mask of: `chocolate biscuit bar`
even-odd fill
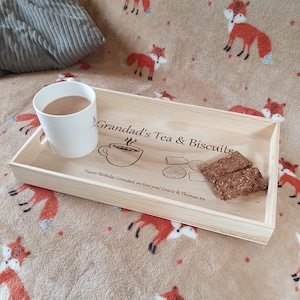
[[[267,188],[267,184],[266,184],[262,175],[258,168],[254,167],[245,169],[218,177],[213,179],[212,186],[214,191],[217,197],[223,200],[227,200],[241,196],[245,196],[258,191],[263,190]]]
[[[240,153],[236,151],[231,154],[212,163],[201,167],[201,165],[199,168],[200,172],[209,180],[207,181],[213,182],[215,178],[238,171],[248,168],[252,167],[252,163],[245,157]]]

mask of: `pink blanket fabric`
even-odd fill
[[[217,299],[299,299],[300,293],[299,229],[300,191],[299,154],[300,150],[299,127],[300,111],[299,106],[300,82],[299,44],[300,4],[296,1],[231,1],[154,1],[95,0],[82,3],[105,37],[106,43],[68,69],[6,76],[0,79],[1,99],[0,139],[1,157],[0,243],[3,247],[0,268],[0,299],[182,299],[186,300]],[[33,95],[43,86],[71,78],[92,86],[172,101],[250,114],[277,120],[281,125],[278,200],[275,231],[267,245],[262,245],[150,216],[121,207],[115,207],[41,188],[24,185],[16,180],[8,164],[13,156],[30,137],[39,125],[32,106]],[[148,226],[139,229],[139,220]]]

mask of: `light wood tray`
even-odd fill
[[[39,128],[11,160],[10,165],[18,181],[80,197],[174,220],[208,230],[251,241],[266,244],[274,231],[276,218],[279,135],[279,123],[268,119],[213,109],[155,99],[95,88],[97,96],[98,113],[99,145],[89,156],[77,159],[64,159],[53,154],[46,139],[41,139],[43,131]],[[197,169],[197,164],[210,162],[225,156],[232,150],[238,150],[258,167],[268,182],[268,190],[223,202],[214,195],[209,184]]]

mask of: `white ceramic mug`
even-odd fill
[[[94,90],[86,84],[75,81],[70,81],[68,82],[62,82],[51,84],[41,89],[33,98],[33,106],[46,136],[53,151],[60,156],[67,158],[78,158],[89,154],[95,149],[98,143],[97,113],[96,98]],[[43,111],[48,104],[53,101],[62,97],[66,97],[68,96],[80,96],[85,98],[90,101],[90,104],[85,108],[76,113],[61,115],[48,114]]]

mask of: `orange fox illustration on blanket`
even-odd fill
[[[299,252],[298,256],[299,254],[298,260],[299,262],[297,270],[296,269],[295,273],[291,274],[292,277],[295,282],[298,282],[300,279],[300,250],[299,248]],[[296,236],[299,247],[300,247],[300,232],[296,232]]]
[[[168,93],[166,92],[168,91],[163,91],[161,92],[154,92],[156,97],[157,98],[163,100],[172,101],[175,97],[173,96]]]
[[[2,252],[4,260],[0,265],[0,299],[21,300],[31,300],[18,274],[24,261],[26,257],[30,255],[30,252],[25,250],[25,247],[21,243],[21,239],[19,236],[15,241],[9,244],[2,247]]]
[[[233,107],[229,109],[229,111],[241,113],[258,116],[263,117],[270,119],[276,120],[282,122],[285,120],[284,116],[284,108],[286,104],[284,103],[273,102],[269,97],[267,101],[261,112],[257,110],[247,107],[239,105],[233,106]]]
[[[69,72],[65,72],[67,73],[58,74],[58,76],[56,80],[56,82],[64,82],[70,80],[70,79],[74,79],[76,76]]]
[[[238,0],[234,0],[227,8],[224,12],[225,17],[228,21],[228,25],[229,37],[227,44],[223,50],[227,52],[230,51],[233,44],[236,38],[241,38],[243,41],[243,46],[241,52],[236,56],[241,56],[247,48],[247,53],[244,59],[248,59],[250,52],[251,47],[255,40],[257,40],[257,43],[259,55],[263,63],[268,64],[272,64],[272,51],[271,42],[268,36],[250,24],[246,23],[246,16],[247,8],[250,2],[245,2]]]
[[[146,54],[131,53],[123,63],[124,66],[130,66],[137,61],[137,68],[134,72],[136,75],[138,72],[141,77],[142,75],[142,69],[145,67],[149,68],[148,80],[153,80],[153,76],[154,70],[158,69],[160,65],[166,63],[165,55],[164,50],[165,52],[165,48],[162,48],[158,47],[154,44],[151,52],[148,57]]]
[[[150,4],[150,0],[142,0],[142,2],[145,14],[148,16],[152,15],[151,14]],[[136,13],[134,14],[138,15],[139,9],[138,10],[138,5],[140,1],[141,0],[134,0],[134,6],[132,10],[131,9],[131,13],[134,13],[136,10]],[[124,3],[123,10],[126,11],[127,9],[129,4],[129,0],[125,0],[125,5]]]
[[[142,214],[140,218],[133,222],[128,226],[128,230],[131,230],[134,225],[138,223],[141,223],[138,228],[135,235],[137,239],[141,229],[149,225],[153,225],[158,232],[157,234],[149,244],[148,249],[151,253],[155,254],[158,244],[167,239],[172,239],[180,237],[182,235],[192,238],[196,238],[197,234],[196,233],[196,228],[176,222],[145,214]]]
[[[156,295],[155,298],[155,300],[184,300],[184,298],[179,294],[178,289],[175,285],[172,289],[172,290],[160,295]]]
[[[291,185],[295,188],[295,190],[294,194],[289,196],[291,198],[295,198],[299,193],[300,195],[300,181],[296,176],[296,170],[298,166],[298,164],[291,164],[290,162],[286,162],[283,158],[280,158],[278,166],[279,174],[279,178],[278,187],[282,187],[285,183],[289,183]],[[297,203],[300,204],[300,202]]]
[[[54,191],[26,184],[22,184],[18,189],[10,191],[9,193],[11,196],[15,196],[21,192],[28,189],[33,192],[33,196],[27,201],[19,204],[21,206],[26,206],[28,207],[22,211],[26,212],[30,211],[36,204],[44,200],[45,200],[45,204],[41,212],[40,217],[40,226],[45,229],[48,229],[53,220],[57,213],[58,209],[58,200],[55,195]]]
[[[36,114],[32,114],[28,113],[30,114],[21,114],[16,117],[15,121],[18,122],[30,121],[29,123],[19,129],[21,131],[23,131],[25,128],[25,134],[27,135],[30,130],[39,126],[40,124],[40,123]]]

